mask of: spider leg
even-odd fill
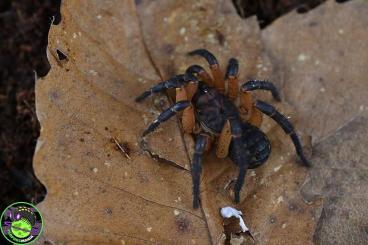
[[[216,150],[216,156],[219,158],[225,158],[228,154],[229,148],[232,138],[230,122],[227,120],[224,126],[218,139],[218,142]]]
[[[178,88],[183,86],[189,82],[192,81],[197,81],[197,78],[191,74],[187,73],[189,74],[183,74],[177,75],[165,81],[159,83],[152,87],[148,90],[144,92],[134,100],[137,102],[141,102],[146,98],[154,93],[157,93],[162,91],[166,91],[167,89]]]
[[[240,110],[244,110],[248,113],[249,117],[248,118],[248,122],[254,126],[259,127],[262,123],[263,119],[262,114],[256,107],[254,107],[253,97],[250,91],[242,91],[242,93],[240,93]]]
[[[205,150],[207,142],[208,142],[208,136],[203,134],[200,134],[196,137],[195,150],[193,157],[192,169],[191,170],[192,174],[193,190],[193,208],[196,208],[195,209],[199,207],[200,195],[200,178],[202,170],[202,156]]]
[[[188,67],[186,71],[186,73],[195,74],[197,74],[202,81],[209,86],[212,87],[214,86],[213,81],[209,74],[206,72],[204,68],[198,65],[193,65],[189,67]]]
[[[231,157],[234,162],[235,162],[239,169],[239,173],[234,187],[235,201],[237,203],[239,203],[240,199],[240,191],[244,183],[246,173],[247,169],[249,166],[249,154],[251,154],[247,151],[244,151],[243,147],[243,143],[241,139],[242,133],[241,121],[238,119],[233,119],[229,122],[231,122],[232,144],[232,152]]]
[[[273,83],[267,81],[259,80],[250,80],[242,85],[241,87],[241,91],[243,92],[247,91],[251,91],[259,89],[271,91],[273,98],[277,101],[281,101],[280,95],[277,89],[274,85]]]
[[[194,112],[193,105],[190,106],[186,108],[185,108],[182,114],[181,120],[182,122],[183,130],[187,133],[192,133],[195,125],[195,116]],[[189,82],[186,87],[176,88],[176,102],[185,100],[190,101],[197,90],[198,86],[198,84],[193,82]]]
[[[158,127],[160,123],[166,121],[173,116],[176,115],[177,112],[181,111],[190,106],[190,102],[186,100],[187,101],[181,101],[176,103],[161,113],[157,118],[157,119],[152,122],[149,126],[143,133],[142,135],[143,137],[152,132]]]
[[[299,139],[297,135],[293,126],[286,117],[276,110],[273,106],[262,101],[256,101],[255,106],[256,107],[265,114],[272,118],[275,121],[279,124],[286,134],[288,134],[291,138],[294,144],[297,153],[300,158],[305,166],[309,167],[311,165],[304,155],[302,147]]]
[[[238,60],[234,58],[231,58],[228,63],[227,70],[225,78],[228,80],[228,97],[229,95],[230,99],[235,100],[237,97],[239,88],[238,87],[238,75],[239,67]]]
[[[225,85],[224,80],[222,76],[218,62],[216,58],[212,53],[205,49],[195,49],[187,54],[191,56],[198,55],[206,59],[210,66],[214,82],[214,86],[219,92],[224,93],[225,91]]]

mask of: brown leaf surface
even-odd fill
[[[263,32],[262,39],[272,60],[275,70],[273,77],[283,82],[283,91],[287,100],[297,109],[301,127],[311,134],[315,143],[312,161],[314,165],[302,190],[305,200],[312,201],[320,197],[325,197],[322,211],[313,240],[315,244],[366,244],[368,240],[367,233],[367,173],[368,164],[366,155],[367,117],[360,114],[367,114],[368,104],[367,68],[368,64],[368,33],[367,29],[368,21],[368,3],[363,0],[358,0],[339,5],[334,1],[330,1],[305,15],[293,13],[277,21]]]
[[[219,160],[211,153],[205,158],[202,185],[202,205],[200,210],[192,210],[191,176],[189,170],[192,140],[188,135],[183,136],[176,119],[170,120],[148,139],[149,150],[181,168],[153,161],[138,145],[140,133],[168,102],[166,98],[153,98],[142,104],[135,103],[133,98],[159,80],[184,71],[187,66],[196,63],[205,65],[202,60],[185,56],[188,51],[198,48],[207,48],[216,54],[224,70],[229,57],[239,58],[242,82],[250,78],[265,79],[272,76],[276,84],[282,85],[285,97],[292,105],[282,102],[275,105],[293,120],[301,131],[305,129],[319,140],[343,125],[351,117],[350,110],[360,103],[364,92],[358,77],[351,87],[341,81],[334,92],[325,87],[325,95],[316,98],[316,85],[311,87],[311,76],[317,76],[317,71],[333,76],[331,63],[343,70],[344,64],[322,59],[329,53],[328,47],[323,49],[327,54],[320,54],[319,48],[311,49],[319,55],[320,67],[297,65],[299,53],[309,57],[299,39],[293,37],[285,23],[304,22],[299,16],[293,13],[281,19],[262,33],[255,18],[240,19],[230,1],[221,0],[213,1],[136,1],[138,12],[133,1],[63,1],[61,25],[51,28],[49,40],[49,57],[52,68],[48,76],[37,83],[37,112],[42,128],[35,156],[35,172],[48,189],[47,198],[39,206],[46,222],[44,239],[61,243],[174,244],[216,244],[222,240],[222,220],[219,214],[219,208],[226,205],[235,206],[243,212],[245,221],[259,244],[310,244],[320,211],[318,201],[306,205],[299,191],[307,171],[296,164],[294,149],[288,137],[271,121],[266,119],[263,128],[269,135],[274,149],[267,164],[248,173],[240,205],[234,205],[232,191],[223,188],[238,172],[230,160]],[[131,151],[129,160],[116,149],[111,137],[127,143]],[[353,86],[359,94],[353,99],[354,105],[345,102],[346,98],[342,91],[348,89],[353,94]],[[330,3],[317,10],[331,15],[340,8]],[[306,33],[330,30],[323,24],[304,28]],[[57,58],[56,49],[62,50],[69,58],[60,62]],[[340,118],[326,125],[320,123],[320,113],[325,121],[336,115]],[[320,12],[305,14],[310,20],[322,18]],[[271,100],[268,94],[258,93],[261,98]],[[359,66],[348,71],[354,73],[363,69]],[[336,105],[343,108],[343,114]],[[307,41],[305,45],[316,43]]]

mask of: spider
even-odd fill
[[[223,77],[216,57],[206,49],[198,49],[187,53],[191,56],[197,55],[205,58],[209,64],[212,76],[208,74],[204,68],[198,65],[191,65],[184,74],[177,75],[152,87],[136,98],[136,102],[141,102],[150,95],[170,89],[176,89],[176,103],[161,113],[148,127],[143,133],[143,137],[152,132],[163,122],[180,112],[182,125],[185,132],[195,135],[195,151],[193,156],[191,170],[193,186],[193,208],[198,208],[200,203],[200,177],[202,170],[202,156],[204,152],[209,150],[212,143],[216,143],[216,157],[221,158],[228,156],[237,165],[239,172],[234,186],[235,202],[240,203],[240,191],[243,185],[247,169],[253,169],[265,163],[271,152],[271,145],[267,136],[259,128],[262,122],[262,112],[270,117],[281,126],[285,133],[289,135],[302,162],[306,166],[311,166],[303,152],[302,146],[293,126],[286,117],[276,110],[271,104],[258,100],[254,101],[251,91],[259,89],[270,91],[275,100],[280,101],[279,92],[273,84],[267,81],[251,80],[241,85],[239,90],[238,79],[238,73],[239,67],[237,59],[231,58],[228,63],[226,75]],[[248,116],[246,121],[240,115],[243,110]],[[227,92],[225,87],[227,81]],[[236,107],[239,102],[239,109]]]

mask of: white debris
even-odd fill
[[[339,34],[343,34],[344,32],[344,30],[343,29],[339,29],[338,32]]]
[[[96,76],[98,74],[95,70],[91,69],[90,71],[89,69],[89,73],[94,76]]]
[[[97,171],[99,170],[95,167],[91,170],[95,173],[99,172]]]
[[[243,232],[249,231],[248,227],[246,226],[244,221],[242,217],[242,212],[234,208],[227,206],[229,207],[223,207],[220,212],[222,217],[224,218],[228,218],[235,217],[239,219],[239,224],[242,229]]]
[[[279,171],[282,166],[280,165],[274,168],[274,172],[275,172]]]
[[[96,19],[101,19],[103,17],[100,15],[95,16],[98,18]]]
[[[298,59],[298,61],[305,61],[308,57],[304,54],[299,54]]]
[[[180,211],[179,211],[175,209],[174,211],[174,215],[177,216],[180,214]]]
[[[184,27],[182,27],[179,32],[180,32],[180,35],[184,35],[186,32],[186,28]]]
[[[277,202],[278,204],[284,201],[283,196],[279,196],[277,200]]]
[[[152,227],[148,227],[145,229],[149,232],[153,231],[152,230]]]

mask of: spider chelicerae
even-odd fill
[[[254,100],[251,91],[259,89],[271,91],[274,100],[281,101],[278,91],[274,85],[268,81],[252,80],[241,85],[239,90],[238,77],[238,62],[234,57],[229,60],[225,77],[221,71],[217,59],[212,53],[205,49],[197,49],[187,54],[191,56],[197,55],[206,59],[210,67],[212,78],[200,65],[191,65],[184,74],[177,75],[154,86],[137,97],[135,101],[140,102],[152,94],[171,89],[176,89],[176,103],[161,113],[149,126],[143,133],[143,137],[152,132],[163,122],[180,112],[182,125],[185,132],[195,135],[195,151],[193,156],[191,170],[193,185],[193,207],[198,209],[200,201],[200,177],[202,170],[202,154],[209,149],[214,142],[216,144],[216,156],[224,159],[227,155],[237,165],[239,172],[234,188],[236,204],[240,201],[240,191],[243,185],[247,169],[255,168],[263,164],[269,157],[271,150],[271,146],[268,138],[259,128],[262,122],[262,112],[270,117],[281,126],[285,133],[289,135],[302,162],[306,167],[310,165],[303,152],[302,146],[293,126],[286,117],[276,110],[271,104],[258,100]],[[240,115],[240,111],[248,113],[247,120],[243,120]],[[238,100],[239,107],[235,106]]]

